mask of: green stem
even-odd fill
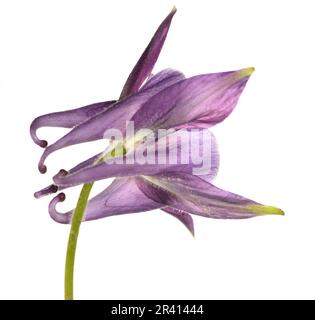
[[[93,186],[93,182],[83,185],[76,207],[73,213],[72,218],[71,227],[69,236],[66,256],[65,271],[65,300],[73,300],[73,284],[74,266],[77,241],[81,224],[87,204],[91,190]],[[103,155],[95,161],[95,165],[113,157],[124,155],[126,151],[122,142],[117,144],[112,144],[111,148]]]
[[[73,283],[74,265],[76,249],[77,244],[77,240],[79,233],[80,227],[87,204],[90,193],[94,183],[88,183],[83,185],[77,204],[73,214],[72,219],[71,228],[69,236],[66,256],[65,271],[65,300],[73,300]]]

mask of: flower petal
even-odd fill
[[[142,212],[160,208],[164,211],[173,216],[185,225],[185,226],[194,237],[194,230],[193,219],[189,214],[171,207],[167,207],[163,208],[163,205],[152,200],[147,197],[140,191],[134,178],[130,177],[128,178],[119,178],[114,180],[110,186],[89,201],[85,212],[84,221],[94,220],[115,215]],[[69,224],[71,221],[73,210],[66,213],[61,213],[56,210],[56,205],[65,200],[65,193],[60,193],[49,203],[49,213],[52,219],[58,223]]]
[[[178,220],[184,224],[184,225],[189,231],[192,235],[193,236],[195,235],[194,230],[194,226],[193,219],[190,214],[172,207],[166,207],[162,209],[162,210],[178,219]]]
[[[120,98],[121,99],[125,98],[130,95],[137,92],[146,78],[150,75],[156,61],[163,46],[165,40],[173,17],[177,9],[174,8],[161,24],[137,63],[130,74],[123,88]],[[71,110],[47,114],[36,118],[32,123],[30,129],[30,133],[32,138],[35,143],[42,147],[46,147],[48,143],[44,140],[39,139],[36,134],[37,129],[48,126],[51,127],[60,127],[71,128],[81,123],[112,105],[116,101],[111,101],[107,102],[102,102]]]
[[[144,128],[149,128],[155,130],[163,128],[205,128],[210,127],[224,120],[233,110],[237,103],[238,99],[254,69],[248,68],[237,71],[200,75],[183,80],[165,89],[153,97],[144,104],[133,117],[135,124],[135,131]]]
[[[147,211],[163,207],[164,206],[148,198],[140,191],[134,178],[130,177],[126,178],[115,179],[109,187],[108,187],[102,192],[93,198],[89,200],[85,213],[84,220],[85,221],[93,220],[115,215]],[[49,213],[52,219],[60,223],[70,223],[73,210],[66,213],[59,213],[55,208],[58,203],[64,201],[65,196],[62,192],[52,200],[49,206]]]
[[[210,135],[211,154],[210,159],[210,169],[208,166],[208,174],[199,175],[201,178],[207,181],[212,181],[217,174],[219,167],[219,155],[217,143],[216,139],[214,135],[208,131]],[[163,145],[163,140],[167,143],[170,149],[178,148],[180,152],[171,152],[168,158],[170,163],[175,163],[176,159],[174,157],[178,155],[178,159],[180,159],[180,155],[181,149],[185,150],[186,148],[182,146],[181,142],[180,140],[180,144],[176,145],[176,137],[180,136],[180,130],[170,136],[166,136],[162,137],[158,143],[159,145]],[[67,172],[67,174],[73,174],[83,169],[91,166],[103,155],[107,153],[106,149],[102,154],[100,153],[80,163],[68,171],[61,170],[62,175],[65,176]],[[53,184],[34,193],[35,198],[40,198],[48,195],[65,189],[75,184],[68,185],[57,186]],[[199,144],[194,140],[189,143],[190,150],[188,155],[200,153],[202,149],[205,139],[202,137],[198,140]],[[192,161],[192,157],[190,156],[190,162],[189,163],[190,167],[184,169],[182,168],[175,169],[175,171],[179,171],[183,170],[187,171],[192,172],[194,164]],[[191,137],[195,136],[200,133],[194,131],[190,131]],[[109,146],[107,149],[108,151],[110,147]]]
[[[183,133],[179,130],[171,134],[164,136],[153,143],[147,145],[146,156],[143,160],[137,154],[142,144],[138,145],[135,152],[133,150],[123,156],[115,158],[113,162],[106,161],[98,164],[85,166],[81,169],[67,175],[59,174],[54,177],[54,183],[60,187],[68,187],[80,184],[113,177],[133,176],[142,175],[156,175],[166,171],[175,172],[199,173],[204,179],[209,180],[213,179],[218,169],[218,154],[215,143],[214,136],[207,130],[202,131],[209,134],[200,136],[200,132],[195,130],[191,131],[184,131],[190,135],[185,135],[185,139],[178,139]],[[195,160],[195,154],[200,152],[199,147],[208,144],[209,149],[203,150],[202,164]],[[197,135],[198,140],[193,140]],[[165,139],[165,144],[161,143]]]
[[[53,152],[68,146],[80,143],[102,139],[106,130],[113,128],[124,132],[126,128],[126,121],[130,120],[137,110],[150,98],[167,87],[183,79],[184,75],[178,71],[172,70],[173,71],[167,70],[167,74],[164,73],[164,78],[156,83],[155,85],[143,90],[137,94],[136,94],[116,103],[113,107],[100,113],[84,122],[74,128],[67,134],[53,144],[47,147],[43,153],[38,166],[40,173],[46,173],[46,167],[44,163],[47,157]],[[159,78],[162,72],[154,76]]]
[[[148,79],[143,85],[140,89],[140,91],[144,90],[149,89],[162,82],[166,80],[166,79],[170,79],[173,77],[178,77],[178,81],[185,79],[185,76],[180,72],[176,70],[169,68],[165,69],[164,69],[156,74],[148,78]]]
[[[71,174],[76,172],[84,168],[93,164],[101,157],[102,153],[100,153],[82,162],[74,167],[68,171],[61,169],[58,174],[58,175],[62,175]],[[65,189],[68,187],[63,187],[55,185],[56,184],[52,184],[34,193],[34,197],[38,199],[44,196],[45,196],[49,195],[53,193],[57,193],[57,192]]]
[[[135,66],[129,76],[123,88],[120,98],[121,99],[126,97],[137,92],[146,78],[150,75],[157,60],[165,40],[173,17],[176,12],[175,6],[158,28],[156,32]]]
[[[73,174],[74,173],[84,168],[92,165],[105,153],[110,150],[111,146],[109,145],[104,152],[98,154],[80,163],[68,171],[61,169],[58,174],[59,175]],[[58,186],[54,184],[52,184],[34,193],[34,197],[38,199],[39,198],[49,195],[53,193],[58,193],[56,192],[61,191],[67,188],[67,187]]]
[[[37,136],[36,132],[38,128],[45,127],[55,127],[72,128],[112,106],[116,101],[107,101],[103,102],[96,103],[82,107],[65,111],[51,113],[37,117],[32,123],[30,127],[30,133],[32,138],[35,143],[42,147],[46,147],[48,143],[46,140],[40,140]]]
[[[214,218],[223,219],[235,219],[248,218],[256,216],[268,214],[283,215],[283,211],[277,208],[263,205],[239,195],[220,189],[196,176],[183,173],[166,173],[159,176],[137,178],[137,183],[140,190],[148,197],[155,201],[188,213]]]

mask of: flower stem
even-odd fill
[[[87,204],[90,193],[94,183],[88,183],[83,185],[77,204],[73,214],[72,219],[71,228],[69,236],[66,256],[65,271],[65,300],[73,300],[73,283],[74,265],[77,241],[81,224]]]
[[[93,186],[93,182],[84,184],[81,190],[79,198],[75,209],[73,213],[72,218],[71,227],[69,236],[66,256],[65,271],[65,293],[65,300],[73,300],[73,284],[74,266],[77,241],[81,224],[87,204],[91,190]],[[122,143],[112,144],[105,154],[100,156],[95,162],[96,165],[112,157],[124,155],[126,151]]]

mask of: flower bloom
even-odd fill
[[[45,159],[54,152],[72,145],[104,138],[104,132],[114,128],[123,134],[119,141],[111,142],[106,150],[82,162],[68,171],[62,170],[53,178],[54,184],[36,193],[38,197],[74,186],[108,178],[115,178],[108,188],[88,201],[84,217],[85,221],[114,215],[147,211],[159,208],[179,219],[194,234],[192,214],[221,219],[235,219],[248,218],[268,214],[284,214],[280,209],[263,205],[239,195],[218,188],[211,183],[219,168],[219,156],[214,136],[210,134],[211,152],[211,160],[208,164],[208,173],[199,175],[193,174],[193,154],[205,146],[210,140],[200,139],[195,145],[190,142],[190,149],[186,148],[187,141],[177,142],[178,134],[185,129],[192,138],[197,134],[196,129],[207,129],[221,122],[233,111],[244,88],[254,68],[247,68],[235,71],[205,74],[187,78],[179,71],[167,69],[151,76],[151,72],[165,40],[175,10],[173,10],[162,23],[131,73],[118,100],[97,103],[77,109],[49,114],[36,118],[31,125],[31,135],[35,143],[45,148],[38,165],[39,172],[46,173]],[[46,141],[38,139],[35,131],[41,126],[51,126],[71,128],[70,132],[48,147]],[[164,151],[170,161],[162,163],[158,161],[139,163],[128,163],[128,156],[140,149],[146,151],[148,156],[157,159],[162,151],[162,146],[166,147]],[[56,209],[56,204],[66,199],[64,193],[60,193],[49,204],[49,213],[54,220],[61,223],[71,223],[72,211],[60,214]],[[189,160],[183,163],[178,159],[172,162],[172,157],[185,149]],[[129,121],[134,125],[135,134],[129,137],[125,121]],[[149,143],[148,136],[143,129],[149,129],[153,136]],[[162,129],[166,131],[163,137],[157,133]]]

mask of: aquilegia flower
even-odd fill
[[[114,177],[119,177],[104,191],[89,201],[85,214],[85,220],[91,220],[112,215],[144,211],[160,208],[175,215],[182,220],[192,232],[193,229],[190,213],[215,218],[247,218],[263,214],[282,214],[281,210],[273,207],[261,205],[253,201],[232,193],[219,189],[210,183],[218,169],[218,153],[214,142],[211,147],[211,154],[210,175],[197,176],[192,174],[193,163],[171,162],[167,164],[156,161],[152,164],[148,163],[140,164],[129,164],[127,160],[129,152],[134,152],[128,148],[128,142],[131,138],[122,141],[124,153],[116,156],[116,163],[110,163],[103,161],[96,163],[96,159],[102,157],[101,153],[71,169],[68,173],[63,171],[54,177],[54,182],[57,187],[62,189],[76,185]],[[156,94],[145,103],[137,102],[141,92],[117,104],[112,109],[107,111],[107,121],[102,122],[103,132],[110,128],[110,124],[115,120],[111,114],[117,108],[128,108],[132,99],[131,105],[141,103],[141,106],[131,119],[134,123],[135,129],[148,128],[154,131],[160,129],[203,128],[212,126],[226,118],[233,110],[242,91],[253,69],[244,69],[239,71],[223,73],[203,75],[181,80]],[[49,209],[52,217],[58,222],[69,223],[71,219],[71,211],[65,214],[58,213],[55,209],[55,204],[65,197],[59,195],[52,202]],[[156,147],[152,151],[158,154],[160,141],[167,138],[172,141],[174,132],[155,141]],[[90,127],[80,128],[82,135],[93,134]],[[137,132],[132,139],[136,142],[143,139],[142,135],[137,139]],[[175,146],[181,150],[185,149],[181,143]],[[111,154],[111,148],[102,154]],[[166,154],[172,153],[167,149]]]
[[[254,68],[247,68],[235,71],[199,75],[187,78],[180,72],[170,69],[164,70],[152,76],[151,72],[163,45],[173,16],[176,10],[174,8],[162,23],[131,73],[118,100],[103,102],[68,111],[53,113],[36,118],[31,125],[31,135],[35,143],[45,148],[38,165],[40,173],[46,173],[45,159],[53,152],[72,145],[104,138],[109,140],[109,145],[106,150],[82,162],[68,171],[62,169],[53,179],[53,184],[37,192],[34,196],[39,197],[74,186],[108,178],[115,178],[108,188],[87,202],[83,220],[92,220],[114,215],[147,211],[159,208],[179,219],[194,234],[192,215],[224,219],[235,219],[248,218],[268,214],[284,214],[280,209],[263,205],[239,195],[218,188],[211,183],[218,170],[219,158],[215,137],[207,129],[208,135],[200,138],[200,130],[209,128],[223,121],[233,110]],[[37,137],[36,130],[43,126],[50,126],[72,128],[69,133],[50,145]],[[49,213],[54,220],[61,223],[71,223],[73,210],[66,213],[59,213],[55,208],[57,203],[65,199],[64,193],[60,193],[49,203]],[[194,174],[194,163],[193,158],[202,148],[211,156],[201,174]],[[145,153],[146,162],[128,161],[131,156],[140,151]],[[105,133],[113,129],[121,133],[120,138],[115,140]],[[178,139],[184,131],[188,134],[190,140]],[[127,122],[132,124],[134,134],[129,135]],[[164,152],[168,160],[160,162],[160,155]],[[184,162],[177,158],[179,153],[187,156]],[[199,134],[199,139],[192,140]],[[206,148],[211,144],[211,150]]]

